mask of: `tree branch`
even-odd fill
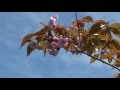
[[[120,70],[120,69],[113,65],[111,65],[111,64],[104,61],[100,59],[93,57],[95,56],[90,55],[87,53],[83,51],[76,47],[77,46],[72,43],[75,48],[79,51],[90,57],[94,58],[94,59],[99,61],[112,67],[118,70],[119,72]],[[78,29],[78,34],[80,40],[80,34],[79,33],[80,33],[78,21],[77,14],[75,11],[75,16],[77,23]],[[112,36],[110,32],[111,38]],[[115,59],[117,61],[114,57],[112,58]],[[106,46],[106,45],[105,44],[105,46]]]
[[[99,61],[112,67],[118,70],[119,72],[120,70],[120,69],[113,65],[111,65],[111,64],[104,61],[100,59],[96,58],[95,57],[90,55],[87,53],[83,51],[82,51],[73,44],[74,47],[79,51],[90,57],[91,57]]]

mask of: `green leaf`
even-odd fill
[[[89,22],[87,23],[92,22],[93,22],[93,20],[91,16],[85,16],[87,17],[83,17],[82,21],[85,22]]]
[[[27,56],[28,56],[35,50],[29,46],[27,48]]]
[[[95,61],[97,60],[99,56],[99,54],[94,55],[92,58],[91,56],[90,63],[96,62]],[[94,57],[94,58],[93,59],[93,57]]]
[[[21,44],[20,48],[24,46],[26,43],[30,41],[30,40],[34,35],[34,33],[29,33],[31,34],[27,34],[23,39],[21,43]]]
[[[47,46],[47,42],[45,41],[41,41],[40,44],[42,48],[44,55],[45,57]]]

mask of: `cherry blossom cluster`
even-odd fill
[[[56,56],[58,53],[60,49],[60,48],[64,48],[64,47],[68,46],[71,41],[70,38],[64,36],[63,38],[63,35],[58,36],[56,35],[52,36],[54,35],[50,36],[52,35],[49,35],[46,41],[47,42],[46,46],[47,44],[46,48],[49,54],[53,56]],[[42,48],[40,44],[41,43],[38,43],[36,39],[34,39],[29,42],[29,46],[33,49],[43,50],[42,49]],[[54,29],[56,25],[56,21],[58,18],[58,16],[56,15],[52,15],[54,16],[50,17],[48,24],[48,26],[52,29]],[[75,37],[74,38],[74,39],[76,43],[75,46],[76,44],[77,48],[83,48],[84,47],[84,43],[81,42],[81,38],[77,36]],[[74,53],[78,53],[78,50],[75,48],[69,49],[68,47],[68,50],[74,54]]]

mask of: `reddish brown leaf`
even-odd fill
[[[117,59],[120,59],[120,53],[117,53]]]
[[[29,46],[27,48],[27,56],[28,56],[35,50]]]
[[[114,34],[119,37],[120,37],[120,23],[115,23],[110,26],[112,27],[111,30],[113,33]]]
[[[101,23],[96,23],[94,24],[90,27],[89,32],[90,34],[94,34],[100,32],[101,28],[100,27]]]
[[[96,61],[97,58],[98,60],[99,54],[97,54],[92,57],[95,57],[90,59],[90,63],[92,63]]]
[[[45,34],[51,29],[47,26],[46,26],[39,31],[34,34],[35,35],[40,35]]]
[[[102,54],[101,57],[102,61],[104,59],[108,59],[110,56],[110,54]]]
[[[91,16],[85,16],[87,17],[83,17],[82,21],[85,22],[89,22],[87,23],[92,22],[93,22],[93,20]]]
[[[116,59],[118,60],[114,62],[114,64],[116,67],[120,67],[120,59]]]
[[[106,24],[106,21],[102,20],[98,20],[94,23],[99,24]]]
[[[23,39],[21,43],[20,49],[22,46],[24,46],[25,43],[30,41],[30,40],[34,35],[34,33],[29,33],[31,34],[26,35]]]
[[[116,50],[120,50],[120,45],[118,41],[116,40],[112,40],[111,43],[114,47]]]
[[[78,21],[74,21],[72,22],[73,26],[74,27],[78,27],[79,26],[84,27],[84,23],[80,20],[76,20]]]
[[[106,38],[107,43],[108,42],[111,41],[111,37],[112,38],[110,34],[110,33],[107,32],[105,36]]]

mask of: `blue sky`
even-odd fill
[[[67,53],[63,50],[60,51],[58,56],[54,57],[48,54],[44,57],[43,53],[39,51],[32,52],[31,56],[30,56],[26,58],[26,49],[27,45],[26,45],[22,48],[19,51],[19,48],[21,41],[25,35],[29,33],[38,31],[42,26],[40,25],[40,21],[47,23],[49,19],[49,17],[53,15],[54,14],[58,14],[59,16],[57,23],[64,24],[66,21],[68,25],[71,25],[71,21],[75,19],[74,12],[0,12],[0,78],[108,78],[114,75],[114,74],[118,72],[115,70],[111,70],[111,67],[105,65],[98,61],[90,65],[89,64],[89,59],[90,58],[85,55],[79,56],[72,55],[71,53]],[[92,16],[95,20],[100,19],[105,19],[110,21],[110,23],[118,22],[119,24],[120,20],[120,13],[118,12],[78,12],[78,17],[81,18],[85,16]]]

